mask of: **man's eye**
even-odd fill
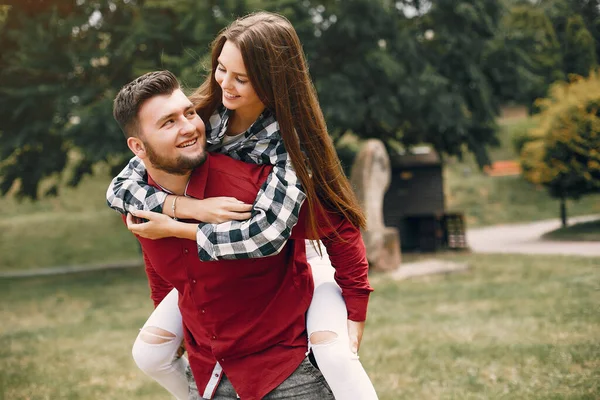
[[[163,125],[163,127],[167,126],[175,122],[173,121],[175,120],[171,119],[166,121],[165,122]]]
[[[196,112],[195,110],[191,110],[187,112],[187,115],[189,116],[193,116],[197,113]]]

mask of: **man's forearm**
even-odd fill
[[[196,241],[196,237],[198,225],[194,223],[189,223],[177,221],[173,221],[172,225],[169,229],[171,236],[183,239],[187,239],[191,240]]]

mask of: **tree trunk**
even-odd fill
[[[561,196],[560,201],[560,213],[562,225],[563,228],[567,226],[567,217],[566,202],[566,198],[563,196]]]

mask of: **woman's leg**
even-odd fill
[[[323,257],[319,256],[312,245],[307,240],[307,259],[312,268],[315,287],[313,298],[307,314],[307,328],[309,339],[309,346],[312,350],[320,370],[333,392],[336,399],[341,400],[351,399],[360,400],[366,400],[377,399],[376,392],[357,355],[351,352],[349,342],[347,326],[347,310],[339,287],[335,282],[333,276],[334,270],[322,245]]]
[[[178,306],[178,291],[174,288],[156,308],[142,328],[133,346],[132,355],[138,367],[167,390],[179,400],[187,400],[189,387],[185,372],[189,361],[184,357],[176,357],[183,339],[183,333],[182,318]]]

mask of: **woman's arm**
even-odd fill
[[[196,235],[199,257],[201,261],[211,261],[221,259],[234,259],[259,258],[277,254],[283,247],[291,235],[292,228],[296,225],[301,206],[306,197],[303,191],[299,180],[285,152],[277,152],[281,160],[275,164],[260,189],[253,205],[250,219],[243,221],[232,221],[220,224],[200,223]],[[279,141],[279,146],[283,147],[283,142]]]
[[[147,182],[147,172],[142,160],[135,156],[130,160],[128,164],[111,182],[107,190],[107,203],[109,206],[122,214],[135,210],[141,209],[147,211],[162,212],[167,194],[151,186]]]

